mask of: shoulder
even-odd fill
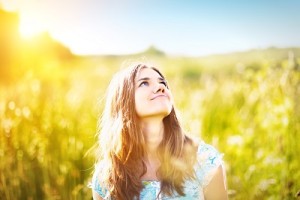
[[[101,181],[101,172],[103,168],[103,165],[101,164],[97,164],[95,167],[95,171],[94,171],[92,179],[91,188],[95,194],[99,195],[102,198],[106,198],[108,193],[107,189]]]
[[[221,164],[217,169],[208,185],[204,188],[204,193],[205,199],[212,199],[216,200],[218,199],[223,200],[228,199],[226,182],[226,178],[224,169]]]
[[[198,179],[202,187],[204,187],[209,184],[213,177],[217,172],[219,167],[221,166],[222,168],[223,164],[223,154],[220,153],[216,148],[211,145],[207,144],[204,141],[200,140],[202,141],[198,141],[197,156],[197,161],[195,169],[197,179]]]
[[[209,144],[208,144],[201,140],[201,141],[198,142],[197,155],[200,160],[198,161],[202,161],[213,165],[215,164],[219,164],[217,163],[222,160],[218,159],[218,158],[222,158],[223,156],[215,147]]]

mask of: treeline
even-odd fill
[[[0,9],[0,25],[1,29],[0,34],[0,84],[10,84],[16,81],[28,71],[32,71],[36,70],[44,65],[49,65],[49,62],[54,61],[60,62],[66,60],[70,59],[74,57],[69,49],[53,39],[51,37],[48,33],[43,33],[33,38],[26,40],[22,39],[19,33],[19,27],[20,19],[17,13],[9,12]]]

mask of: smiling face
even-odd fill
[[[171,93],[168,87],[165,79],[157,72],[151,68],[142,68],[137,75],[135,81],[135,106],[137,115],[142,119],[152,117],[161,117],[163,118],[169,115],[172,109],[173,105],[173,101]]]

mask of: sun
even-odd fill
[[[36,17],[28,15],[21,15],[19,29],[20,33],[22,38],[26,39],[31,38],[41,33],[46,31],[42,24]]]
[[[1,7],[5,10],[14,12],[18,12],[19,16],[19,32],[22,38],[26,39],[31,38],[41,33],[46,31],[44,27],[43,23],[41,23],[41,16],[38,16],[36,10],[34,10],[34,8],[31,4],[27,4],[21,1],[15,0],[0,0],[0,9]]]

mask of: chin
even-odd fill
[[[162,111],[152,112],[154,111],[147,113],[138,113],[138,116],[141,118],[158,117],[164,118],[168,116],[171,112],[170,110],[160,110]]]
[[[171,110],[164,110],[155,114],[162,116],[164,118],[168,116],[171,112]]]
[[[137,115],[141,118],[158,117],[164,118],[170,114],[172,110],[173,106],[165,105],[163,106],[150,106],[146,107],[146,106],[142,109],[137,109]]]

